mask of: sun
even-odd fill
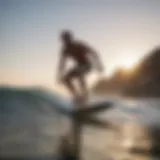
[[[134,66],[135,62],[133,59],[128,58],[124,58],[121,62],[122,67],[127,68],[132,68]]]
[[[137,57],[130,56],[126,56],[126,57],[121,58],[118,63],[118,66],[128,69],[130,69],[134,67],[137,61]]]

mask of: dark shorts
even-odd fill
[[[80,64],[82,65],[77,65],[68,71],[67,75],[65,76],[72,78],[74,78],[84,76],[90,72],[91,70],[91,65],[89,64]]]

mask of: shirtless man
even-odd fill
[[[81,94],[83,98],[87,99],[88,97],[88,92],[86,84],[86,80],[85,76],[90,72],[92,71],[93,67],[93,65],[96,66],[97,70],[100,72],[104,71],[103,70],[102,64],[97,54],[92,48],[85,44],[79,41],[75,40],[72,32],[68,31],[63,31],[61,34],[61,38],[63,45],[60,55],[60,59],[58,71],[58,76],[59,80],[61,80],[69,90],[74,97],[76,98],[75,100],[80,97],[78,92],[76,88],[73,83],[73,79],[76,79],[79,83],[79,87],[81,90]],[[66,73],[64,74],[64,67],[65,69],[66,60],[70,58],[76,62],[76,65]],[[93,61],[91,64],[91,57]]]

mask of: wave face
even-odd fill
[[[55,151],[59,138],[63,128],[61,124],[63,115],[57,110],[57,104],[58,98],[52,94],[52,102],[46,99],[46,92],[49,96],[49,92],[37,89],[24,89],[4,88],[0,88],[0,140],[1,138],[0,145],[0,157],[16,157],[35,156],[40,155],[42,156],[48,154],[53,155]],[[44,97],[44,99],[41,98]]]
[[[0,89],[0,158],[5,157],[9,159],[44,160],[42,159],[48,160],[52,159],[56,154],[57,148],[61,135],[65,133],[69,128],[69,120],[64,115],[70,114],[69,110],[73,107],[70,100],[61,96],[43,89],[27,89],[5,88],[4,87]],[[109,100],[114,101],[114,107],[111,111],[104,112],[99,116],[105,119],[112,124],[111,129],[100,130],[93,128],[85,128],[83,135],[83,141],[82,156],[88,157],[84,159],[94,160],[99,159],[106,159],[108,156],[118,160],[118,157],[124,157],[130,154],[120,148],[136,147],[137,143],[140,148],[142,143],[146,148],[150,147],[150,138],[157,142],[157,137],[155,140],[155,136],[150,137],[150,132],[148,135],[148,127],[154,127],[158,128],[158,134],[159,132],[160,113],[159,109],[160,103],[159,99],[150,101],[145,99],[141,100],[118,100],[104,97],[107,101]],[[144,155],[144,160],[147,160],[148,155]],[[131,155],[132,159],[135,155]],[[139,159],[139,155],[137,155],[137,159]]]

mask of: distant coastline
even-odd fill
[[[157,47],[147,54],[148,55],[131,70],[129,71],[122,68],[118,68],[115,72],[111,78],[105,78],[101,79],[93,86],[92,90],[94,93],[103,94],[101,95],[110,94],[125,96],[140,97],[160,97],[160,47]]]

